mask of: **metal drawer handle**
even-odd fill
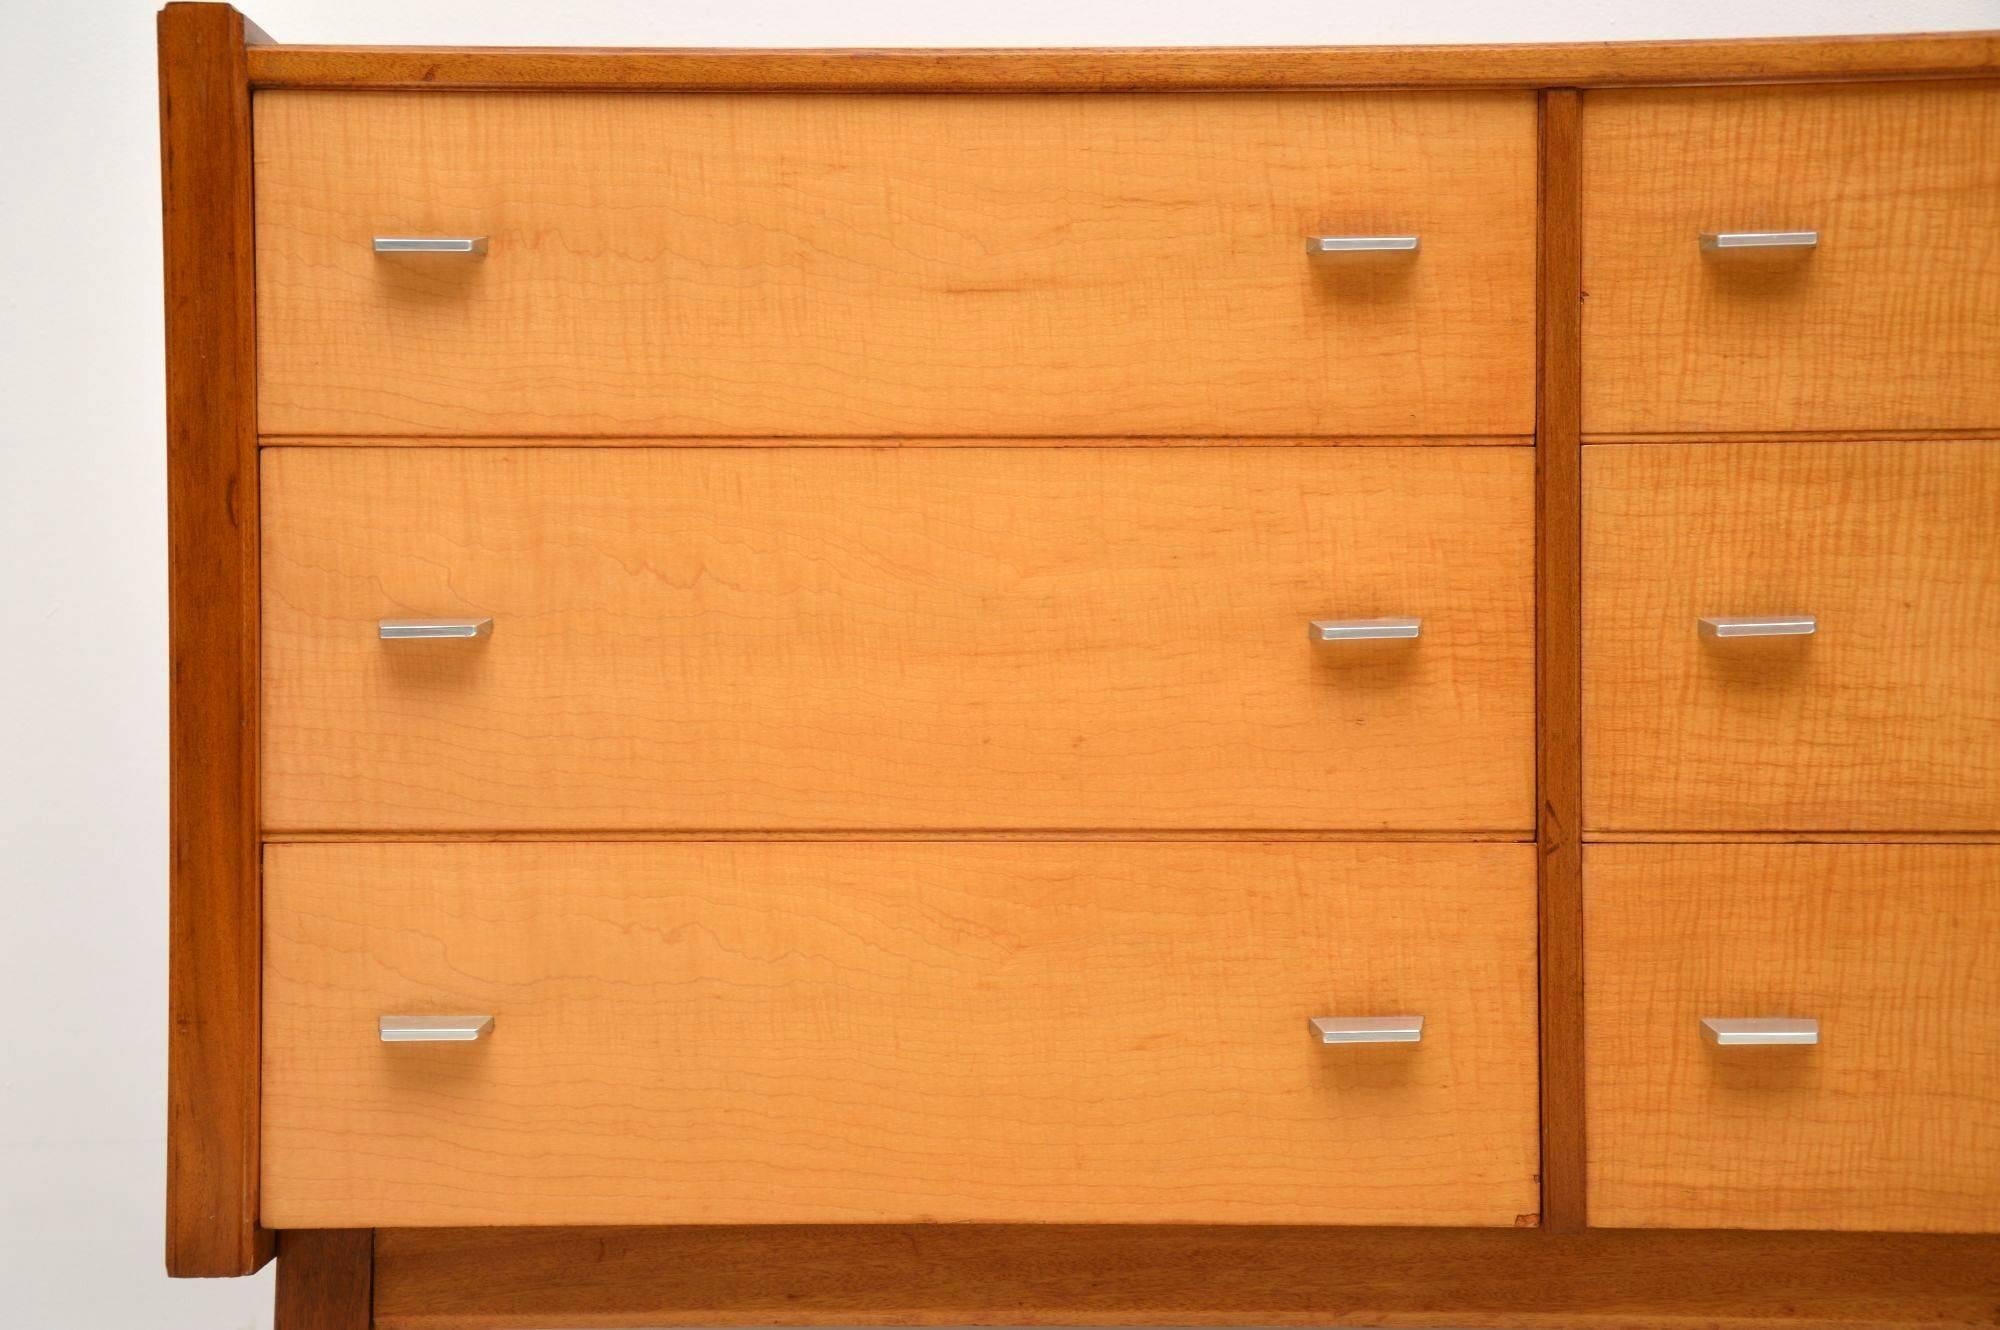
[[[455,619],[432,618],[424,619],[382,619],[378,621],[378,636],[383,640],[428,639],[468,639],[489,636],[494,622],[490,617]]]
[[[488,237],[413,237],[375,236],[373,240],[373,252],[377,254],[450,254],[482,258],[487,254]]]
[[[1781,249],[1816,249],[1820,234],[1814,230],[1797,231],[1748,231],[1701,233],[1699,237],[1700,248],[1705,252]]]
[[[1320,1043],[1330,1045],[1365,1044],[1413,1044],[1421,1041],[1425,1018],[1419,1014],[1384,1017],[1317,1017],[1310,1020],[1309,1029]]]
[[[1718,1046],[1794,1046],[1815,1045],[1819,1043],[1819,1021],[1814,1018],[1738,1018],[1706,1017],[1700,1021],[1704,1038],[1711,1044]]]
[[[1357,253],[1414,253],[1420,248],[1420,237],[1414,234],[1404,235],[1341,235],[1309,236],[1306,241],[1306,252],[1310,255],[1323,255]]]
[[[1309,622],[1308,640],[1317,643],[1369,640],[1400,640],[1415,639],[1420,636],[1422,619],[1416,617],[1391,617],[1385,618],[1346,620],[1315,620]]]
[[[1701,617],[1698,621],[1700,635],[1706,638],[1721,639],[1808,636],[1816,634],[1817,625],[1816,616],[1808,615],[1735,617],[1715,616]]]
[[[383,1015],[378,1020],[380,1041],[386,1043],[417,1042],[468,1042],[480,1040],[494,1031],[495,1020],[491,1015]]]

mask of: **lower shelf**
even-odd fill
[[[715,1325],[1202,1325],[1550,1328],[1632,1330],[1754,1327],[1990,1327],[2000,1323],[2000,1237],[1804,1233],[1251,1228],[1018,1226],[799,1227],[380,1230],[374,1252],[374,1324],[384,1330]]]

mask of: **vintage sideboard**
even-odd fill
[[[277,1253],[280,1330],[799,1324],[1968,1327],[2000,1324],[2000,75],[1996,34],[1577,46],[1117,51],[702,51],[331,48],[273,45],[226,5],[170,4],[161,15],[172,615],[172,956],[168,1264],[176,1275],[244,1275]]]

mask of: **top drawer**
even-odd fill
[[[272,435],[1523,435],[1533,430],[1535,145],[1531,95],[873,96],[746,94],[353,94],[276,92],[255,99],[260,428]],[[373,236],[486,236],[485,256],[374,254]],[[1419,235],[1417,251],[1307,255],[1309,235]]]
[[[1590,94],[1584,118],[1584,429],[1596,435],[1720,431],[1989,429],[2000,425],[2000,86],[1951,84],[1820,88],[1707,89]],[[1704,249],[1703,233],[1816,231],[1815,247]]]

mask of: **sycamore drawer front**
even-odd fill
[[[1525,435],[1534,429],[1535,101],[1530,94],[1008,96],[332,93],[260,93],[255,110],[259,408],[265,434],[510,435]],[[1418,249],[1307,254],[1308,237],[1416,235]],[[485,252],[375,254],[375,238],[485,240]]]
[[[1061,1221],[1513,1225],[1536,1211],[1535,867],[1532,846],[1147,843],[654,843],[272,845],[266,855],[263,1218],[276,1227],[468,1224]],[[383,1043],[382,1014],[490,1015],[491,1032],[475,1042]],[[1420,1043],[1321,1044],[1312,1018],[1422,1015]]]
[[[1584,346],[1583,425],[1587,433],[2000,428],[2000,152],[2000,85],[1947,84],[1624,91],[1587,94],[1583,119]],[[1704,248],[1700,236],[1766,232],[1762,246]]]
[[[1585,855],[1590,1211],[1594,1223],[1617,1227],[2000,1231],[2000,845],[1590,845]],[[1717,1045],[1703,1035],[1703,1019],[1774,1018],[1817,1022],[1818,1044]]]
[[[273,830],[985,829],[989,828],[1526,830],[1532,823],[1532,451],[1524,448],[433,448],[268,448],[263,462],[264,816]],[[459,620],[443,640],[381,640],[381,620]],[[1349,640],[1346,623],[1415,618],[1420,636]],[[1335,641],[1309,641],[1310,624],[1331,622]]]
[[[1587,94],[1584,111],[1584,429],[1589,435],[1742,430],[1938,430],[2000,427],[2000,153],[2000,89],[1987,83],[1833,88],[1697,88]],[[1761,232],[1764,243],[1705,249],[1701,236]]]
[[[1599,445],[1584,450],[1584,819],[1592,830],[1995,831],[2000,820],[2000,444],[1986,442]],[[1812,635],[1716,637],[1701,619],[1807,619]]]

